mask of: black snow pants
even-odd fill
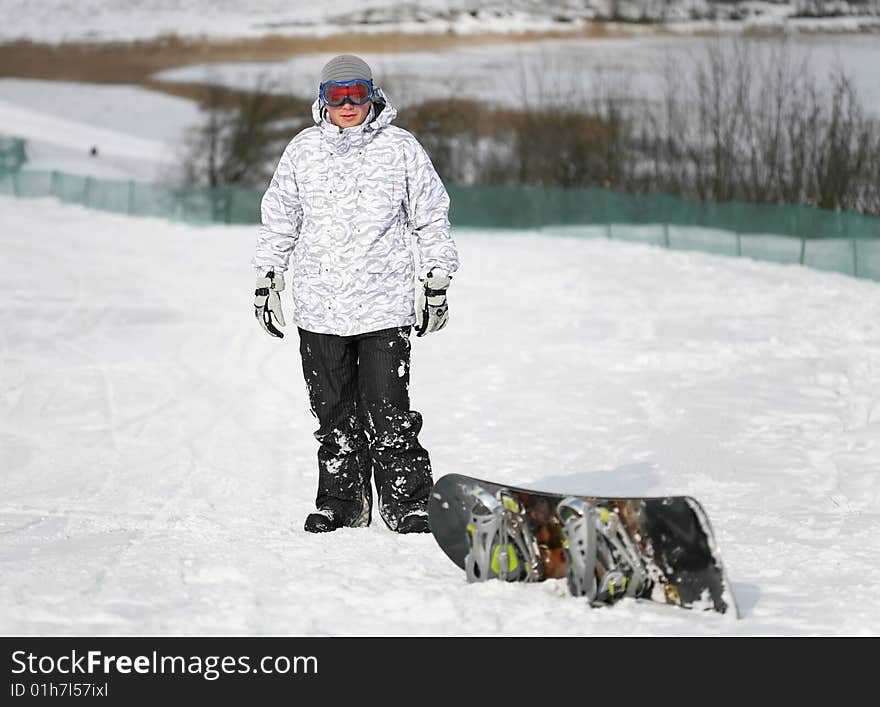
[[[342,517],[348,525],[369,525],[372,505],[371,472],[375,479],[380,517],[392,530],[409,511],[425,510],[432,483],[429,455],[416,438],[422,427],[422,416],[409,405],[410,326],[347,336],[314,333],[299,329],[302,365],[312,411],[320,425],[315,435],[320,445],[318,452],[319,477],[316,504],[318,508],[329,508]]]

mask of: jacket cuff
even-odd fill
[[[439,277],[445,277],[450,276],[450,273],[444,268],[434,265],[429,265],[427,266],[423,266],[418,275],[418,280],[424,280],[427,278],[428,272],[433,271],[433,275]]]
[[[287,270],[274,266],[254,266],[254,270],[257,277],[262,277],[266,275],[269,271],[274,271],[276,275],[282,275]]]

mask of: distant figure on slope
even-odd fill
[[[313,413],[319,421],[317,512],[307,515],[305,530],[316,533],[370,525],[372,504],[371,473],[375,476],[379,514],[389,528],[401,533],[428,532],[426,503],[433,482],[429,456],[417,439],[423,420],[409,402],[410,333],[415,324],[417,336],[442,329],[448,321],[446,291],[460,260],[448,228],[449,197],[426,152],[411,133],[390,124],[398,112],[374,83],[371,69],[359,56],[339,55],[323,66],[317,99],[312,108],[315,125],[302,131],[287,145],[262,201],[262,222],[252,263],[257,271],[255,306],[257,319],[271,336],[284,336],[276,327],[285,325],[279,296],[290,260],[295,322],[298,328],[303,371]],[[413,236],[419,263],[413,263],[411,240]],[[416,273],[420,292],[416,302]]]

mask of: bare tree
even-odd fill
[[[191,131],[181,165],[182,180],[186,185],[262,187],[267,183],[284,143],[291,138],[292,127],[290,115],[306,115],[302,103],[281,94],[277,87],[261,76],[253,90],[234,92],[212,83],[206,87],[202,102],[205,121]]]
[[[852,81],[838,67],[824,77],[812,70],[808,57],[797,57],[788,42],[767,44],[741,39],[710,43],[702,56],[691,56],[689,65],[676,62],[668,66],[662,116],[646,120],[639,146],[652,168],[653,190],[708,200],[735,200],[777,203],[804,203],[831,209],[861,210],[876,214],[876,195],[880,189],[876,175],[878,124],[867,119]]]

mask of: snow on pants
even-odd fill
[[[314,434],[320,444],[318,452],[319,481],[316,502],[317,508],[331,508],[350,524],[368,524],[372,505],[371,472],[375,480],[380,517],[394,530],[402,516],[411,511],[425,509],[432,482],[429,455],[416,438],[422,426],[422,416],[409,406],[410,330],[408,326],[348,336],[314,333],[299,329],[303,369],[312,411],[321,426]]]

